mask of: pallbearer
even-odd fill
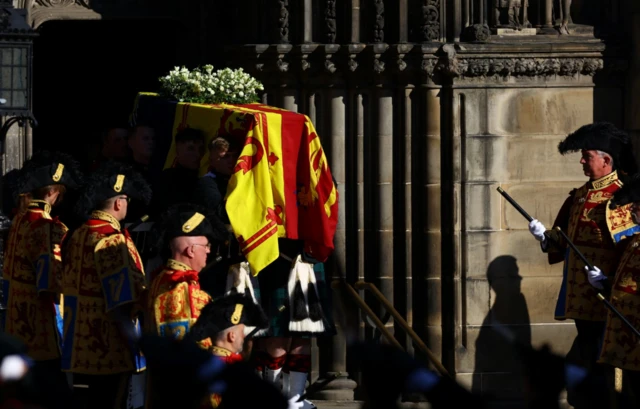
[[[74,232],[67,245],[64,254],[63,287],[65,305],[62,362],[63,370],[74,374],[74,384],[88,386],[88,399],[92,408],[119,408],[125,405],[131,375],[145,369],[144,359],[134,345],[139,332],[138,320],[142,308],[140,304],[145,288],[144,270],[137,250],[127,231],[120,226],[126,215],[130,199],[137,199],[148,203],[152,192],[144,179],[129,166],[113,162],[106,162],[91,176],[76,207],[78,212],[89,219]]]
[[[608,123],[595,123],[582,127],[565,138],[558,146],[560,154],[577,151],[581,152],[580,164],[589,180],[579,188],[572,190],[563,205],[553,225],[561,228],[591,263],[598,266],[611,277],[616,269],[618,258],[616,243],[628,236],[637,228],[633,222],[628,207],[615,210],[609,208],[610,199],[621,187],[626,176],[635,173],[637,168],[629,135]],[[554,316],[557,320],[574,319],[577,331],[577,336],[567,356],[567,361],[601,374],[603,379],[609,375],[603,366],[596,364],[607,312],[601,301],[596,298],[596,292],[589,284],[584,269],[584,264],[577,255],[566,246],[557,231],[547,229],[536,219],[529,224],[529,230],[541,244],[544,252],[548,253],[550,265],[564,260],[563,280]],[[606,394],[602,394],[603,402],[588,401],[582,402],[569,391],[568,402],[576,408],[607,406]],[[545,237],[545,231],[559,245],[555,245]],[[604,379],[601,387],[606,390]]]
[[[60,340],[62,328],[61,301],[61,278],[62,268],[60,245],[68,229],[64,224],[50,215],[52,207],[60,203],[67,188],[78,188],[82,180],[79,165],[66,154],[41,151],[25,162],[18,175],[17,185],[19,211],[12,222],[6,248],[3,282],[4,303],[7,308],[5,332],[18,338],[26,344],[29,354],[36,362],[34,373],[36,380],[42,387],[43,403],[49,407],[65,407],[71,394],[64,375],[60,370]]]

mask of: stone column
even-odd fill
[[[313,41],[312,35],[313,31],[313,19],[312,0],[304,0],[303,7],[304,20],[303,23],[303,43],[312,43]]]
[[[334,280],[346,276],[347,260],[346,226],[345,221],[347,217],[353,217],[354,215],[347,214],[347,208],[345,204],[346,176],[347,166],[346,161],[348,145],[345,138],[353,136],[346,134],[346,124],[347,92],[341,84],[328,90],[323,94],[327,96],[325,106],[329,111],[324,120],[326,131],[322,137],[332,174],[338,184],[339,202],[339,217],[334,241],[335,245],[331,275]],[[328,375],[340,372],[340,377],[329,384],[326,388],[315,395],[318,399],[335,400],[353,400],[356,383],[348,378],[346,362],[346,341],[339,320],[336,319],[337,335],[321,342],[323,347],[321,351],[323,361],[328,363]],[[346,313],[336,310],[337,304],[334,303],[334,315]]]
[[[394,296],[393,284],[394,262],[394,233],[393,202],[394,179],[393,175],[394,159],[394,145],[393,141],[394,129],[393,115],[394,105],[393,91],[385,84],[378,84],[375,92],[376,102],[374,132],[371,136],[373,153],[372,174],[373,198],[373,203],[369,203],[373,224],[370,228],[371,241],[366,250],[365,259],[365,265],[370,264],[365,273],[366,279],[376,285],[389,302],[393,304]],[[393,334],[393,320],[388,320],[387,327]]]
[[[360,0],[351,0],[351,43],[355,44],[360,42]]]
[[[394,157],[399,158],[401,168],[397,170],[398,179],[396,196],[402,197],[402,205],[399,210],[404,214],[404,218],[395,218],[399,225],[394,227],[398,239],[402,241],[403,246],[396,254],[403,257],[403,260],[397,260],[396,265],[404,267],[404,278],[402,271],[395,271],[395,275],[401,275],[394,280],[401,286],[396,293],[400,295],[405,294],[397,303],[402,302],[402,306],[397,304],[396,309],[402,314],[409,325],[413,326],[413,267],[421,268],[413,265],[413,254],[411,245],[413,233],[413,205],[416,194],[421,191],[413,183],[413,153],[412,149],[413,131],[413,99],[419,92],[414,89],[413,85],[406,85],[399,90],[401,110],[401,122],[398,127],[402,130],[401,137],[397,145],[401,151]],[[404,337],[404,347],[410,354],[413,350],[413,343],[410,337],[405,336],[405,331],[401,330]],[[415,211],[419,213],[421,206],[415,206]]]

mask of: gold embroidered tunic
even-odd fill
[[[212,346],[212,353],[216,356],[220,357],[226,364],[232,364],[236,362],[241,362],[243,359],[242,355],[238,353],[235,353],[225,348],[217,346]],[[201,409],[210,408],[217,408],[220,406],[222,399],[221,395],[217,394],[211,394],[209,399],[206,399],[202,406],[201,404]]]
[[[3,278],[3,288],[4,302],[7,309],[5,325],[5,332],[23,341],[28,348],[29,356],[38,361],[60,358],[60,339],[62,327],[60,306],[61,296],[61,264],[60,245],[68,228],[57,219],[52,219],[50,215],[50,205],[44,201],[34,200],[29,203],[27,210],[15,216],[10,229],[6,248]]]
[[[605,275],[612,278],[616,268],[619,254],[616,250],[616,243],[634,234],[638,227],[632,220],[628,205],[613,210],[609,208],[609,202],[613,195],[623,185],[615,171],[600,179],[588,182],[574,191],[565,204],[554,225],[563,228],[568,237],[593,265],[599,267]],[[555,318],[561,320],[568,318],[592,321],[604,321],[606,317],[606,308],[596,297],[596,292],[588,281],[582,260],[568,247],[556,230],[547,231],[554,240],[559,243],[565,251],[561,251],[550,242],[547,250],[552,253],[560,253],[564,258],[563,281],[556,307]]]
[[[635,235],[627,245],[619,263],[612,286],[610,301],[614,307],[620,311],[635,328],[640,328],[640,235]],[[599,362],[606,363],[618,368],[635,371],[640,371],[640,347],[635,336],[627,326],[616,316],[612,312],[608,312],[604,340],[600,356]]]
[[[173,337],[177,339],[182,339],[186,333],[199,317],[201,309],[211,301],[211,297],[201,289],[198,280],[198,273],[185,264],[169,258],[165,267],[154,279],[150,287],[149,298],[149,308],[152,327],[151,330],[156,331],[159,335]],[[200,346],[206,349],[211,348],[211,341],[207,339],[200,342]]]
[[[109,314],[116,309],[125,306],[132,306],[132,325],[137,325],[141,299],[145,284],[144,272],[140,257],[131,238],[126,230],[121,230],[120,223],[110,214],[100,211],[94,211],[88,221],[74,232],[65,250],[64,267],[62,280],[65,299],[62,365],[64,371],[91,375],[112,374],[143,370],[145,366],[144,359],[137,349],[122,336],[117,322]]]

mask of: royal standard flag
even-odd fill
[[[338,195],[321,142],[310,119],[305,115],[260,104],[234,105],[210,105],[170,102],[150,94],[139,94],[132,118],[153,125],[153,110],[143,108],[148,104],[157,104],[160,100],[175,107],[171,141],[166,154],[165,168],[173,166],[175,158],[174,136],[179,130],[188,127],[200,129],[207,135],[207,143],[219,135],[231,136],[243,140],[244,145],[230,181],[226,197],[226,208],[233,230],[250,265],[254,276],[279,257],[278,238],[301,239],[305,244],[305,251],[320,261],[324,261],[334,249],[333,242],[338,216]],[[201,164],[201,175],[208,171],[208,151]]]

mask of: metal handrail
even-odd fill
[[[366,290],[371,292],[391,315],[418,347],[422,351],[426,354],[429,360],[440,374],[447,377],[452,378],[449,373],[438,359],[409,325],[406,321],[386,298],[377,288],[374,284],[362,281],[358,281],[353,285],[357,289]],[[405,350],[394,336],[389,331],[371,308],[365,302],[351,285],[348,284],[343,287],[348,288],[348,292],[353,298],[360,308],[368,317],[387,340],[396,347]]]

